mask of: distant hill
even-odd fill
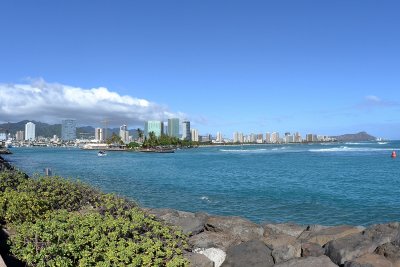
[[[35,124],[36,136],[53,137],[53,135],[61,136],[61,124],[57,124],[51,125],[49,124],[36,121],[30,121]],[[29,120],[25,120],[15,123],[8,123],[0,124],[0,131],[5,131],[11,133],[11,135],[16,135],[14,134],[18,131],[25,131],[25,124],[29,122]]]
[[[30,121],[35,124],[36,136],[51,137],[55,135],[61,138],[61,124],[55,124],[53,125],[36,121]],[[30,120],[24,120],[16,123],[6,123],[0,124],[0,132],[5,132],[10,133],[14,136],[17,131],[25,131],[25,124]],[[85,126],[83,127],[77,127],[77,138],[81,137],[82,134],[87,137],[94,136],[95,128],[91,126]],[[119,133],[119,128],[108,128],[107,135],[110,136],[114,133],[118,135]],[[136,130],[129,130],[130,135],[137,137],[137,133]]]
[[[368,133],[363,131],[355,134],[346,134],[338,136],[331,136],[341,142],[354,142],[371,141],[375,141],[376,139],[377,138],[373,136],[368,134]]]

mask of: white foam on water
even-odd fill
[[[220,149],[219,151],[223,152],[240,153],[258,153],[267,151],[267,149]]]
[[[388,142],[378,142],[379,145],[383,145],[388,144]]]
[[[200,197],[200,199],[207,202],[211,202],[207,196],[204,196]]]
[[[342,146],[340,147],[329,148],[319,149],[311,149],[308,151],[313,152],[365,152],[384,151],[390,151],[394,149],[386,148],[374,148],[356,147],[352,147]]]

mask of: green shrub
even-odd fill
[[[39,217],[48,211],[49,211],[50,207],[49,203],[45,200],[40,198],[33,192],[20,192],[13,190],[7,190],[0,194],[0,218],[4,221],[12,225],[21,223],[26,221],[33,222]]]
[[[25,182],[20,184],[17,190],[20,192],[32,192],[36,193],[38,197],[49,203],[51,210],[61,209],[65,209],[69,211],[76,211],[87,205],[92,206],[98,205],[102,193],[95,189],[81,182],[68,180],[58,177],[40,177],[36,179],[29,179]]]
[[[10,189],[16,189],[19,185],[27,180],[27,176],[23,173],[17,171],[13,171],[7,170],[6,171],[0,172],[0,192],[4,192],[7,188]]]
[[[185,266],[189,263],[183,258],[181,249],[186,246],[185,238],[182,233],[164,225],[147,216],[139,209],[133,208],[127,214],[130,219],[121,217],[116,218],[110,215],[102,215],[96,212],[84,214],[62,210],[49,213],[42,219],[35,223],[26,222],[16,227],[16,234],[11,238],[12,251],[17,257],[31,266]]]
[[[29,266],[167,266],[176,267],[189,265],[182,255],[182,250],[187,248],[187,237],[173,227],[167,226],[144,212],[132,201],[110,194],[105,194],[83,183],[63,179],[59,177],[40,177],[36,179],[31,179],[20,173],[2,172],[0,176],[0,219],[13,229],[15,234],[10,237],[9,243],[13,254]]]

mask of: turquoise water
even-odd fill
[[[305,224],[315,223],[329,225],[345,224],[362,225],[392,221],[400,221],[400,158],[394,159],[390,158],[391,150],[400,147],[400,142],[371,143],[351,143],[296,145],[272,145],[209,147],[184,150],[179,150],[172,154],[162,154],[119,152],[109,152],[107,157],[98,157],[96,151],[60,148],[12,148],[14,154],[6,157],[28,174],[43,173],[43,168],[50,167],[55,174],[79,179],[96,186],[108,192],[112,192],[135,199],[142,205],[150,207],[166,207],[194,212],[203,211],[214,214],[244,216],[256,222],[279,222],[288,221]]]

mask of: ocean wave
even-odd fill
[[[200,199],[207,202],[211,202],[207,196],[204,196],[200,197]]]
[[[240,153],[255,153],[264,152],[268,150],[266,149],[221,149],[218,151],[223,152]]]
[[[388,144],[388,142],[378,142],[379,145],[383,145]]]
[[[367,142],[347,142],[344,144],[349,145],[371,145],[371,143]]]
[[[340,147],[329,148],[317,149],[310,149],[307,151],[312,152],[365,152],[384,151],[390,151],[394,149],[386,148],[374,148],[356,147],[352,147],[342,146]]]

